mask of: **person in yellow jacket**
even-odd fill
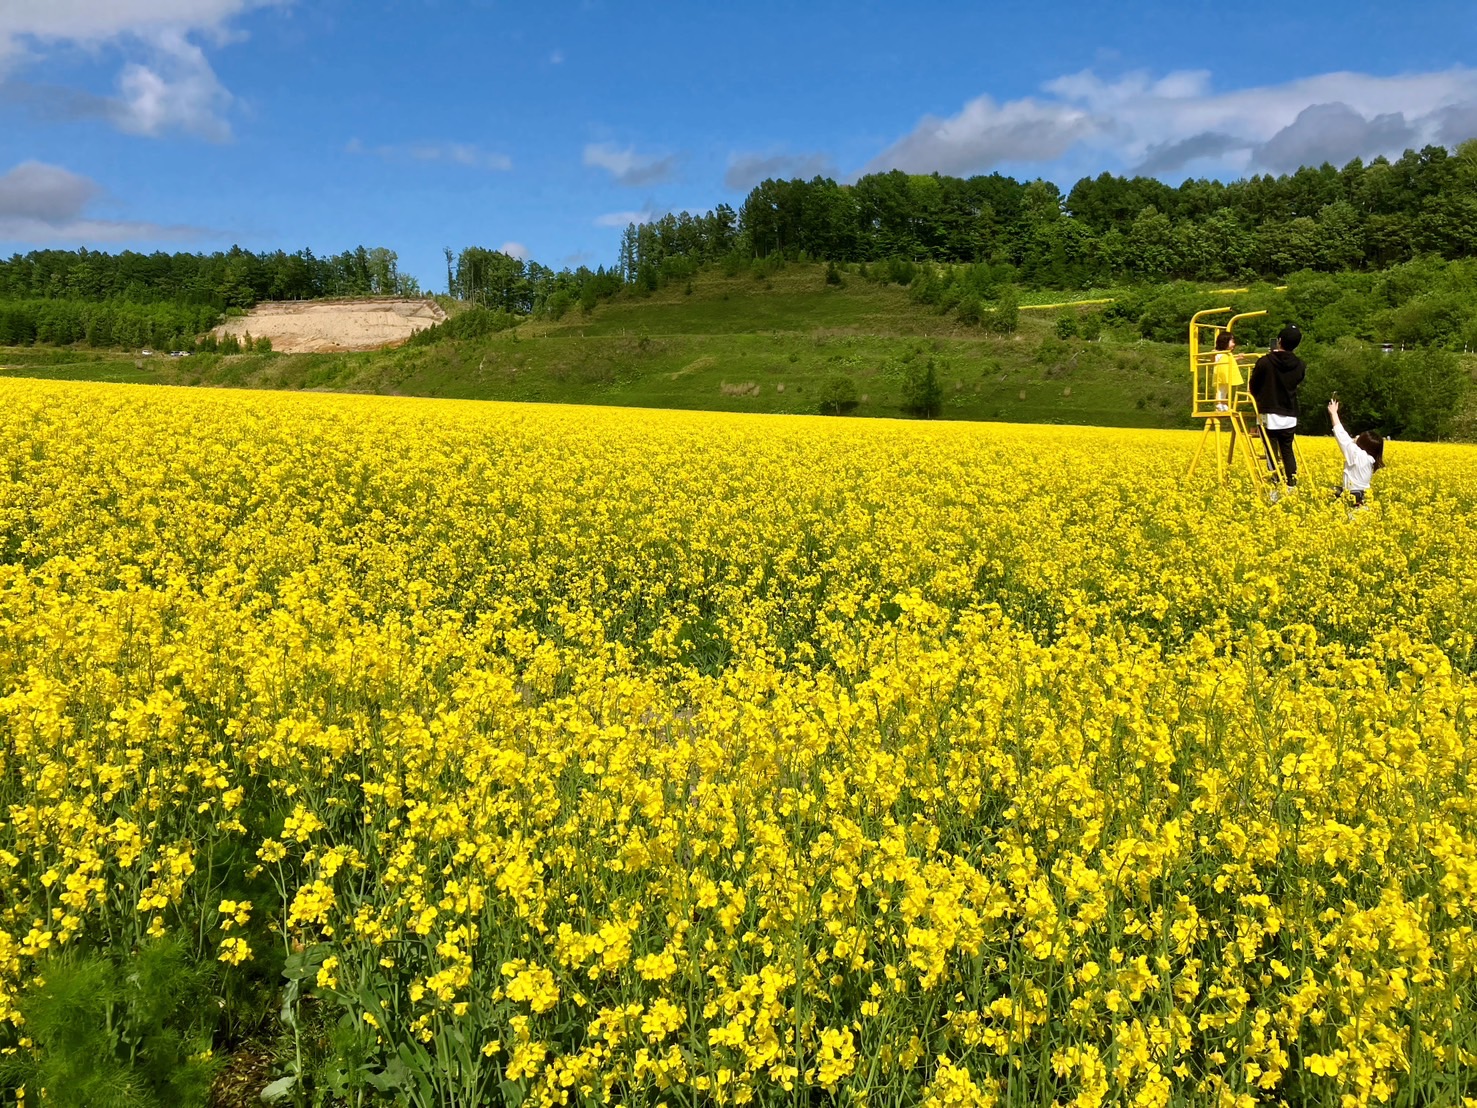
[[[1217,336],[1215,344],[1216,354],[1214,365],[1214,381],[1216,389],[1216,411],[1227,411],[1229,407],[1228,402],[1231,389],[1244,385],[1244,379],[1234,355],[1236,343],[1234,335],[1228,331],[1222,331]]]

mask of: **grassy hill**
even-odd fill
[[[931,359],[944,392],[942,418],[1149,427],[1189,427],[1185,347],[1141,340],[1134,331],[1106,329],[1097,341],[1056,337],[1062,312],[1098,313],[1099,305],[1035,307],[1112,296],[1115,290],[1027,295],[1016,334],[992,335],[912,301],[906,289],[847,274],[841,286],[829,285],[821,265],[790,264],[769,274],[728,276],[714,268],[645,296],[629,291],[585,314],[576,308],[560,320],[529,320],[510,330],[474,339],[441,341],[370,353],[233,355],[200,354],[182,360],[69,348],[0,349],[0,374],[187,385],[352,391],[388,394],[782,413],[814,413],[827,379],[840,376],[853,382],[857,416],[901,417],[905,381]],[[1477,430],[1477,411],[1462,419],[1461,438]],[[1204,307],[1227,298],[1206,287]]]
[[[824,266],[790,265],[762,278],[709,271],[646,296],[625,294],[586,315],[576,309],[560,321],[531,321],[497,335],[361,354],[201,356],[177,359],[54,349],[0,350],[0,374],[220,386],[339,390],[430,396],[797,413],[816,411],[821,383],[836,374],[852,378],[858,398],[856,416],[902,416],[903,382],[921,360],[932,359],[945,393],[943,418],[1150,426],[1184,426],[1186,378],[1183,348],[1108,335],[1099,341],[1061,340],[1054,334],[1059,310],[1023,310],[1017,334],[993,337],[910,301],[906,289],[848,275],[842,288],[826,284]],[[1061,293],[1040,294],[1042,304],[1060,300]]]

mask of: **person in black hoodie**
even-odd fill
[[[1297,463],[1294,447],[1294,438],[1299,412],[1298,390],[1306,374],[1306,365],[1294,352],[1301,340],[1301,332],[1295,324],[1288,324],[1281,331],[1272,350],[1257,361],[1250,375],[1249,390],[1263,419],[1263,432],[1268,444],[1268,460],[1271,467],[1271,452],[1275,447],[1280,457],[1288,489],[1297,485]]]

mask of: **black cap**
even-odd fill
[[[1290,352],[1296,349],[1302,338],[1300,329],[1294,324],[1287,324],[1278,335],[1278,343],[1283,350]]]

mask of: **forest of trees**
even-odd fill
[[[0,261],[0,301],[67,300],[84,302],[123,301],[139,304],[168,303],[209,306],[221,312],[231,308],[248,308],[260,301],[377,295],[420,296],[417,280],[399,272],[397,253],[384,247],[360,248],[318,257],[312,251],[256,253],[236,247],[212,254],[75,251],[39,250]]]
[[[478,247],[467,247],[454,257],[447,248],[448,292],[458,299],[473,305],[516,315],[539,314],[559,318],[576,303],[591,309],[599,299],[615,295],[624,283],[619,272],[602,267],[593,271],[583,266],[559,271],[494,250]]]
[[[198,336],[214,327],[221,315],[213,306],[165,302],[143,303],[123,301],[34,300],[0,301],[0,346],[61,345],[81,343],[100,348],[128,348],[193,349]]]
[[[949,263],[985,262],[1008,266],[1013,279],[1031,286],[1070,289],[1132,281],[1276,279],[1301,270],[1333,272],[1385,268],[1426,254],[1451,259],[1477,255],[1477,139],[1451,151],[1434,145],[1396,159],[1302,168],[1290,175],[1253,177],[1228,183],[1199,178],[1174,187],[1152,178],[1102,175],[1079,180],[1065,196],[1049,181],[1022,182],[999,174],[963,178],[890,172],[865,176],[848,186],[826,178],[763,181],[750,192],[737,213],[723,204],[703,216],[673,215],[625,230],[618,269],[629,284],[653,279],[672,258],[708,261],[737,250],[751,257],[783,256],[842,262],[868,262],[891,258]]]

